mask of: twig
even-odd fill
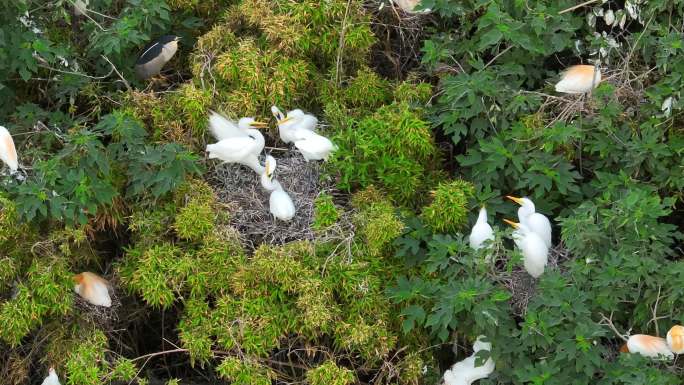
[[[347,26],[347,21],[350,5],[351,7],[351,0],[348,0],[347,7],[346,5],[345,13],[344,17],[342,21],[342,28],[340,34],[339,46],[337,55],[335,81],[338,86],[340,83],[340,76],[342,56],[345,44],[345,38]]]
[[[653,308],[652,311],[653,318],[648,322],[650,324],[652,321],[655,325],[656,336],[660,336],[658,323],[657,320],[658,320],[657,313],[658,304],[660,299],[661,287],[659,284],[658,288],[658,292],[656,300]]]
[[[558,13],[559,15],[564,13],[569,12],[574,10],[585,6],[599,1],[600,0],[589,0],[584,2],[569,8],[563,10]]]
[[[627,342],[629,340],[625,336],[620,333],[619,332],[615,327],[612,321],[612,312],[611,314],[611,318],[606,317],[603,313],[598,313],[600,314],[602,318],[601,322],[606,322],[601,324],[608,326],[617,336],[619,336],[623,341]]]
[[[485,69],[490,65],[497,59],[504,54],[513,47],[513,45],[509,45],[509,46],[499,53],[493,58],[488,62],[487,62],[483,68],[484,69]]]
[[[128,91],[131,91],[132,89],[127,81],[123,76],[117,69],[113,63],[104,55],[101,55],[101,57],[107,61],[112,67],[112,68],[116,73],[122,81],[126,87]]]

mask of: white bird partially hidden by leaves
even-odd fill
[[[524,224],[511,221],[505,218],[504,221],[516,229],[513,234],[513,238],[516,245],[521,251],[523,255],[523,262],[525,270],[534,278],[541,277],[548,262],[548,248],[540,236]]]
[[[473,227],[470,234],[469,239],[469,243],[471,248],[477,250],[483,247],[485,242],[494,240],[494,233],[492,227],[488,224],[487,219],[487,212],[484,206],[480,209],[477,221]]]
[[[267,123],[260,122],[256,121],[252,118],[241,118],[237,124],[224,117],[217,113],[212,111],[209,120],[210,130],[212,134],[219,142],[207,145],[206,150],[209,154],[209,159],[218,159],[228,163],[236,163],[244,165],[252,169],[258,174],[262,174],[264,170],[258,159],[259,155],[263,150],[265,143],[264,137],[256,127],[262,128],[267,127]]]
[[[477,353],[482,350],[491,351],[491,343],[483,342],[487,337],[480,335],[473,345],[473,354],[465,359],[456,363],[448,370],[443,374],[443,381],[445,385],[469,385],[478,380],[488,377],[495,370],[495,364],[490,356],[481,366],[476,366],[477,357]]]
[[[599,68],[592,65],[573,65],[563,72],[561,79],[554,87],[557,92],[573,94],[580,94],[590,92],[593,88],[597,87],[601,80],[601,72]]]
[[[267,155],[264,170],[261,176],[261,183],[265,190],[271,191],[269,200],[270,212],[274,217],[283,221],[289,221],[295,216],[295,206],[290,196],[284,190],[279,182],[273,178],[277,164],[275,159],[271,156]]]
[[[111,307],[112,301],[109,292],[110,285],[108,281],[96,274],[89,272],[83,272],[74,276],[73,279],[75,283],[74,291],[92,305],[107,307]]]
[[[301,109],[296,109],[288,112],[287,116],[283,117],[282,113],[276,106],[272,106],[272,113],[276,118],[280,136],[282,141],[286,143],[293,143],[307,161],[314,160],[327,160],[331,152],[335,150],[334,144],[327,138],[318,134],[314,130],[318,122],[314,115],[304,113]]]
[[[518,221],[523,224],[542,238],[548,248],[552,248],[552,231],[550,221],[545,215],[536,212],[536,209],[533,201],[525,197],[521,198],[510,196],[505,197],[515,202],[521,206],[518,210]]]
[[[659,358],[672,359],[674,355],[665,339],[653,336],[641,334],[637,334],[629,337],[626,344],[621,347],[620,352],[627,353],[640,354],[646,357],[653,358]]]
[[[16,172],[18,169],[18,158],[14,142],[11,135],[8,130],[4,127],[0,125],[0,158],[4,163],[8,165],[12,173]]]
[[[87,8],[89,4],[89,0],[75,0],[73,3],[73,9],[74,13],[76,16],[80,16],[85,15],[88,10]]]
[[[49,370],[48,376],[43,380],[42,385],[61,385],[58,377],[54,368],[50,367]]]

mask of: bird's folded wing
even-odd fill
[[[235,137],[224,139],[212,145],[210,151],[216,153],[220,159],[231,161],[243,159],[249,155],[253,149],[255,143],[253,139],[247,136],[248,137]]]
[[[304,138],[300,140],[295,141],[295,145],[300,151],[313,152],[317,152],[328,151],[332,150],[333,146],[332,142],[327,138],[317,134],[313,133],[312,135],[308,135]]]

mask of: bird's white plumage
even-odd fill
[[[278,127],[281,140],[285,143],[291,143],[302,138],[306,131],[314,131],[318,123],[318,119],[313,115],[304,113],[301,109],[290,110],[284,118],[281,111],[276,106],[272,106],[271,111],[278,121]]]
[[[483,341],[484,336],[479,336],[473,347],[473,354],[465,359],[456,363],[448,370],[443,374],[443,380],[445,385],[469,385],[478,380],[488,377],[495,370],[495,364],[491,357],[486,360],[481,366],[476,366],[476,357],[478,352],[482,350],[491,351],[491,344]]]
[[[16,171],[18,168],[18,158],[14,142],[12,137],[8,130],[4,127],[0,125],[0,158],[4,163],[8,165],[12,172]]]
[[[87,7],[89,3],[89,0],[75,0],[73,4],[74,15],[79,16],[84,15],[87,11]]]
[[[294,217],[296,210],[293,202],[290,196],[284,190],[278,181],[273,179],[273,175],[277,165],[276,161],[270,154],[266,159],[265,167],[260,179],[262,185],[267,191],[271,191],[269,199],[269,209],[272,215],[276,218],[285,221],[289,221]]]
[[[494,240],[494,233],[492,227],[488,224],[487,219],[487,212],[485,208],[486,207],[482,207],[479,212],[478,218],[470,233],[469,240],[470,247],[476,250],[480,249],[483,245],[485,241],[490,241]]]
[[[55,370],[53,368],[49,368],[49,372],[48,376],[43,379],[42,385],[61,385],[58,377]]]
[[[536,212],[536,209],[533,201],[526,197],[522,198],[511,197],[507,197],[522,206],[517,210],[519,222],[527,226],[532,231],[539,235],[545,243],[548,248],[552,248],[552,228],[549,220],[545,215]]]
[[[555,86],[555,90],[558,92],[573,94],[584,93],[589,92],[599,84],[601,80],[601,74],[600,69],[591,65],[577,65],[569,68],[564,72],[559,82]]]
[[[254,118],[241,118],[238,122],[237,127],[229,120],[213,112],[210,116],[210,130],[215,137],[220,140],[216,143],[207,145],[206,150],[209,154],[209,159],[219,159],[228,163],[236,163],[244,165],[254,170],[258,174],[262,174],[264,170],[263,166],[259,163],[258,156],[263,150],[265,143],[265,139],[258,129],[251,128],[255,123]]]
[[[97,306],[111,307],[112,301],[109,292],[108,282],[94,273],[84,272],[75,276],[76,284],[74,287],[74,291],[83,298],[90,303]]]
[[[297,130],[301,137],[294,142],[295,146],[300,152],[306,161],[315,160],[327,160],[332,152],[335,150],[334,144],[327,138],[312,131],[302,130]]]
[[[646,357],[655,358],[664,357],[670,359],[674,356],[665,339],[648,335],[637,334],[629,337],[626,345],[630,353],[640,354]]]
[[[537,278],[542,275],[548,262],[548,248],[545,243],[539,235],[529,229],[526,225],[521,223],[513,224],[513,222],[507,222],[517,227],[513,234],[513,238],[516,245],[521,251],[523,255],[524,268],[532,277]]]

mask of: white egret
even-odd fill
[[[259,130],[252,127],[267,127],[267,123],[258,122],[251,118],[241,118],[236,126],[233,122],[212,111],[209,122],[211,131],[218,141],[217,143],[207,145],[206,150],[209,154],[210,159],[216,158],[228,163],[238,163],[249,167],[258,174],[262,174],[264,170],[263,166],[259,163],[258,156],[263,150],[265,143],[265,139]]]
[[[487,219],[487,212],[484,206],[480,209],[477,221],[473,227],[471,233],[469,237],[469,241],[470,247],[476,250],[480,249],[486,241],[494,241],[494,233],[492,227],[488,224]]]
[[[599,68],[592,65],[573,65],[563,72],[561,79],[555,86],[555,90],[562,93],[577,94],[586,93],[597,87],[601,80],[601,72]]]
[[[89,0],[75,0],[73,3],[73,11],[76,16],[80,16],[85,15],[88,10],[87,8],[89,4]]]
[[[48,376],[43,380],[42,385],[61,385],[58,377],[54,368],[50,367],[49,370]]]
[[[0,159],[9,166],[12,173],[18,170],[18,158],[14,142],[11,135],[8,130],[4,127],[0,125]]]
[[[430,12],[430,9],[425,9],[421,11],[415,11],[415,8],[420,4],[421,0],[394,0],[394,2],[400,8],[404,11],[408,13],[425,13]]]
[[[279,182],[273,179],[273,177],[277,164],[275,159],[269,155],[266,159],[264,170],[261,176],[261,185],[268,191],[272,191],[269,199],[270,213],[276,218],[285,221],[291,220],[295,214],[295,209],[294,204],[290,196],[284,190]]]
[[[536,212],[534,203],[528,197],[521,198],[510,196],[505,197],[515,202],[521,206],[518,210],[518,216],[519,222],[527,226],[531,230],[539,235],[543,240],[548,248],[552,248],[552,231],[550,221],[545,215]]]
[[[674,356],[668,345],[666,340],[662,338],[648,335],[638,334],[629,337],[626,344],[621,347],[620,351],[626,353],[640,354],[643,356],[651,358],[657,358],[662,357],[670,359]]]
[[[511,221],[505,218],[504,221],[516,229],[513,234],[513,238],[516,245],[521,251],[523,255],[524,268],[532,277],[537,278],[541,276],[548,262],[548,248],[541,237],[524,224]]]
[[[72,277],[75,283],[74,291],[91,304],[98,306],[111,307],[112,302],[109,292],[110,285],[108,281],[96,274],[89,272],[83,272]]]
[[[668,332],[666,338],[667,343],[671,351],[676,354],[684,354],[684,326],[678,325],[674,325]]]
[[[484,350],[491,351],[491,343],[484,342],[485,336],[479,336],[473,346],[473,354],[465,359],[456,363],[448,370],[443,374],[443,380],[445,385],[469,385],[478,380],[488,377],[495,370],[495,363],[490,357],[480,366],[476,366],[476,356],[478,352]]]
[[[312,160],[327,160],[331,152],[335,150],[334,144],[327,138],[321,135],[317,134],[314,130],[317,124],[317,118],[310,114],[306,114],[300,109],[296,109],[288,112],[287,116],[283,117],[282,113],[276,106],[272,106],[272,113],[276,117],[281,139],[286,143],[293,143],[307,161]]]

